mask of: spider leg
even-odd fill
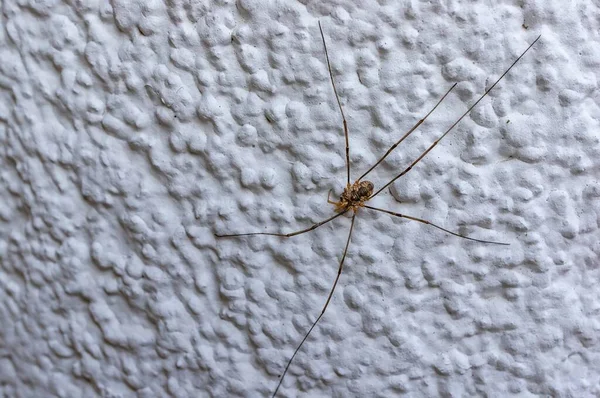
[[[260,235],[264,235],[284,237],[290,237],[302,234],[313,230],[331,221],[348,211],[345,210],[330,217],[307,228],[293,232],[284,234],[285,233],[260,232],[249,233],[229,234],[213,234],[219,238],[226,238],[244,236]]]
[[[343,254],[340,261],[338,272],[330,292],[325,303],[323,308],[320,314],[314,322],[308,331],[305,335],[289,360],[272,395],[272,398],[274,398],[282,383],[284,378],[287,373],[290,366],[294,358],[301,348],[308,337],[312,331],[324,314],[328,306],[336,288],[338,282],[343,269],[344,262],[346,257],[348,248],[350,243],[354,225],[356,214],[353,214],[350,228],[347,240]]]
[[[504,77],[541,37],[541,35],[537,37],[505,71],[492,85],[492,86],[483,93],[475,103],[468,108],[466,112],[465,112],[437,139],[415,160],[403,171],[383,186],[369,198],[373,198],[399,178],[408,172],[438,144],[462,119],[474,109],[483,98],[487,96]]]
[[[414,131],[427,119],[429,115],[435,111],[435,110],[452,90],[456,87],[457,83],[455,83],[441,98],[431,110],[421,119],[409,130],[395,143],[391,146],[385,154],[372,166],[362,175],[357,180],[360,181],[384,160],[396,147]]]
[[[488,244],[509,245],[509,243],[497,242],[493,241],[489,241],[473,238],[451,231],[426,220],[419,218],[387,210],[366,205],[363,205],[363,207],[373,210],[386,213],[394,216],[408,219],[432,226],[445,232],[452,235],[469,240]]]
[[[327,202],[330,204],[335,204],[333,205],[339,206],[340,204],[340,202],[332,201],[330,198],[331,193],[333,189],[330,189],[329,193],[328,191],[328,198]]]
[[[346,160],[347,180],[347,184],[350,185],[350,172],[349,149],[349,137],[347,123],[339,97],[337,91],[333,77],[329,58],[326,44],[323,32],[320,21],[318,23],[321,36],[326,57],[327,64],[330,77],[333,89],[340,112],[342,117],[343,123],[343,127],[345,138],[345,152]]]

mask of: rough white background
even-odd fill
[[[594,1],[336,1],[172,0],[168,1],[2,0],[0,26],[0,397],[258,397],[270,395],[287,360],[322,306],[333,281],[351,220],[344,216],[308,234],[286,240],[268,237],[215,240],[213,232],[291,231],[328,217],[334,210],[325,200],[330,188],[339,195],[345,182],[343,133],[327,72],[317,21],[323,23],[335,77],[349,123],[354,179],[426,112],[455,81],[459,85],[436,113],[369,177],[378,187],[407,166],[485,90],[539,33],[543,37],[488,98],[407,175],[372,201],[374,205],[422,217],[472,237],[509,242],[508,248],[465,241],[427,226],[368,211],[359,212],[344,274],[326,315],[296,358],[280,392],[280,397],[509,396],[587,397],[600,395],[600,182],[600,114],[597,75],[600,70],[600,10]]]

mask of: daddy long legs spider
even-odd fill
[[[286,365],[273,392],[272,397],[276,395],[293,360],[312,331],[324,315],[334,293],[341,275],[351,239],[356,216],[359,210],[363,208],[414,221],[436,228],[444,232],[461,238],[486,244],[509,245],[505,243],[478,239],[457,233],[424,219],[368,205],[367,202],[408,172],[416,165],[467,115],[484,99],[533,46],[539,39],[541,35],[534,40],[512,63],[492,85],[441,135],[406,168],[381,187],[376,190],[374,184],[364,178],[372,171],[401,143],[408,137],[431,115],[457,84],[452,85],[429,112],[422,118],[397,141],[366,171],[351,184],[349,132],[346,119],[341,102],[338,95],[332,71],[323,30],[319,21],[319,27],[329,74],[333,90],[342,119],[345,144],[346,185],[339,199],[333,202],[328,194],[328,203],[333,204],[335,213],[331,216],[309,227],[289,233],[267,232],[259,232],[228,234],[214,234],[219,238],[230,238],[248,236],[264,235],[288,238],[309,232],[347,213],[352,212],[350,225],[343,253],[339,262],[338,271],[329,293],[320,313],[296,348]]]

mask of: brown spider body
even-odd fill
[[[363,207],[365,202],[368,201],[373,193],[374,187],[373,183],[369,181],[358,181],[358,180],[351,185],[348,184],[344,190],[338,202],[328,200],[328,202],[335,205],[335,210],[337,213],[351,209],[356,213],[360,207]]]

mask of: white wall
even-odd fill
[[[342,124],[328,76],[317,21],[322,22],[334,74],[349,125],[352,177],[356,178],[427,111],[455,81],[459,85],[438,110],[369,177],[378,187],[402,170],[464,112],[540,33],[543,37],[482,103],[417,166],[370,204],[422,218],[475,238],[510,242],[508,247],[472,243],[421,224],[362,209],[358,214],[345,268],[329,309],[292,364],[279,396],[390,397],[404,392],[411,396],[595,396],[600,393],[599,313],[600,115],[597,76],[600,66],[600,9],[591,1],[484,2],[470,1],[230,1],[5,1],[1,3],[0,72],[0,397],[256,397],[270,395],[287,360],[321,309],[336,274],[351,219],[344,216],[312,232],[286,240],[264,236],[215,240],[213,232],[292,231],[328,217],[334,209],[325,199],[330,188],[339,196],[346,182]]]

